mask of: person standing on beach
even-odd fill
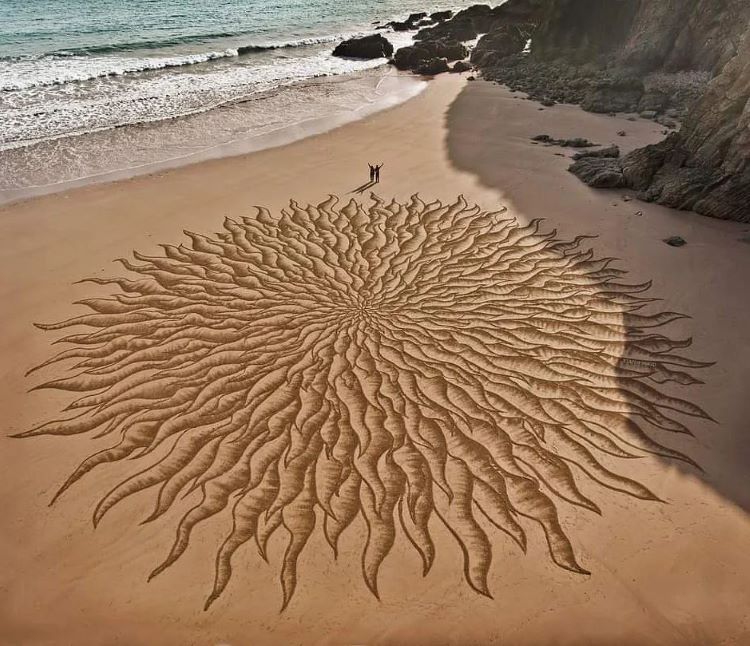
[[[372,165],[368,163],[369,170],[370,182],[374,182],[375,180],[375,167]]]
[[[375,166],[374,169],[374,179],[375,183],[379,183],[380,179],[380,170],[384,164],[382,163],[380,164]]]

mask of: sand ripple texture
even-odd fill
[[[163,255],[121,261],[132,277],[90,281],[119,288],[114,296],[83,301],[89,313],[41,329],[78,329],[61,340],[70,347],[38,368],[64,361],[66,376],[37,386],[77,393],[64,418],[43,424],[22,436],[88,434],[113,437],[112,447],[85,458],[55,497],[97,466],[129,458],[133,474],[103,496],[94,511],[94,524],[126,497],[151,490],[153,522],[174,506],[184,509],[171,550],[151,576],[164,571],[185,552],[196,524],[229,516],[234,526],[217,549],[215,579],[206,607],[218,598],[230,580],[234,552],[252,541],[264,559],[269,541],[283,541],[285,551],[279,567],[284,608],[295,592],[299,559],[313,531],[322,531],[335,556],[339,536],[361,516],[361,569],[364,582],[376,597],[378,572],[395,541],[408,540],[422,559],[426,575],[435,557],[433,532],[446,528],[463,549],[465,581],[477,592],[487,596],[494,533],[504,532],[524,551],[528,532],[543,532],[552,562],[574,573],[586,573],[557,514],[561,500],[598,513],[599,507],[578,486],[585,479],[587,491],[612,490],[650,502],[658,497],[627,474],[627,460],[648,454],[691,462],[654,438],[688,431],[678,417],[708,417],[698,406],[662,393],[662,383],[696,384],[688,370],[707,366],[673,352],[691,340],[673,340],[655,331],[681,316],[673,313],[643,313],[652,300],[641,296],[650,286],[619,283],[623,273],[581,246],[584,238],[560,242],[554,232],[541,234],[538,220],[524,227],[501,212],[485,212],[459,197],[455,203],[385,202],[373,195],[371,202],[341,204],[335,195],[315,207],[292,203],[277,216],[260,207],[252,217],[224,221],[224,231],[210,238],[188,232],[189,245],[163,245]],[[626,473],[603,466],[603,455]]]

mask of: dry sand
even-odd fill
[[[4,439],[1,462],[0,637],[9,644],[737,644],[750,642],[748,482],[750,404],[746,397],[750,362],[747,285],[750,274],[750,247],[739,240],[747,228],[623,199],[618,192],[592,191],[568,174],[559,149],[532,145],[528,138],[542,132],[561,137],[581,136],[630,148],[659,139],[658,127],[647,121],[631,122],[560,106],[545,110],[498,87],[439,77],[419,98],[361,121],[281,148],[40,198],[0,208],[0,288],[3,303],[0,390],[7,435],[55,418],[76,397],[57,390],[26,391],[43,380],[23,373],[54,354],[50,342],[62,333],[40,331],[32,323],[60,321],[85,311],[72,302],[113,293],[114,287],[74,283],[82,278],[126,275],[112,260],[136,250],[151,256],[164,253],[158,245],[184,243],[183,229],[209,234],[220,231],[225,217],[254,216],[254,203],[278,212],[292,197],[302,205],[322,203],[330,192],[345,198],[366,180],[366,161],[385,163],[379,196],[406,204],[413,193],[450,203],[460,194],[490,212],[505,204],[522,227],[538,217],[563,240],[590,234],[597,258],[615,256],[630,282],[655,281],[647,296],[665,298],[656,308],[690,315],[659,331],[671,339],[692,336],[692,346],[673,353],[716,365],[689,371],[705,383],[687,387],[655,386],[662,393],[687,400],[707,411],[718,422],[680,417],[696,436],[651,433],[660,443],[690,456],[704,471],[667,458],[600,459],[601,463],[651,489],[664,503],[634,499],[581,480],[581,491],[599,504],[601,516],[559,500],[555,505],[578,562],[591,575],[575,574],[551,562],[542,529],[524,521],[529,546],[525,555],[500,531],[489,532],[492,563],[487,583],[494,599],[479,595],[464,581],[463,552],[450,533],[435,518],[430,526],[437,558],[425,579],[420,558],[400,532],[380,571],[378,602],[363,581],[361,556],[366,526],[360,517],[341,538],[336,562],[317,524],[300,559],[296,593],[282,614],[279,575],[286,540],[270,539],[266,565],[251,545],[237,552],[227,589],[206,613],[201,610],[212,585],[216,550],[231,527],[231,519],[198,526],[183,557],[148,584],[145,578],[169,551],[177,524],[192,503],[184,499],[153,524],[139,525],[154,505],[149,492],[127,498],[93,530],[90,516],[100,497],[144,466],[127,460],[96,468],[48,508],[50,499],[83,458],[109,443],[83,436]],[[680,234],[689,244],[676,250],[660,240]],[[579,276],[585,292],[596,280],[571,271],[558,280]],[[65,377],[62,366],[45,371],[44,380]],[[621,344],[615,317],[610,341]],[[468,552],[483,553],[474,540]]]

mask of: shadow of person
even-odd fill
[[[350,192],[351,193],[361,194],[363,193],[369,188],[375,185],[376,181],[371,180]]]

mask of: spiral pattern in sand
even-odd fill
[[[285,607],[295,590],[298,559],[317,524],[335,553],[340,534],[360,515],[366,525],[361,557],[363,581],[376,596],[378,569],[400,535],[420,553],[426,575],[436,554],[431,534],[437,521],[446,527],[462,547],[466,582],[476,591],[487,596],[494,530],[506,532],[523,551],[534,520],[545,535],[552,560],[562,568],[583,573],[556,512],[560,499],[598,513],[598,506],[578,488],[581,477],[643,500],[657,499],[644,485],[601,465],[599,454],[627,458],[649,454],[691,461],[654,440],[644,430],[687,432],[674,414],[707,417],[697,406],[661,393],[658,384],[697,382],[680,369],[707,366],[672,353],[691,341],[675,341],[652,331],[680,317],[676,313],[639,314],[651,300],[638,296],[650,286],[617,283],[624,273],[580,247],[583,237],[567,243],[539,231],[538,221],[524,227],[503,214],[468,207],[462,196],[454,204],[384,202],[374,195],[368,207],[352,201],[339,209],[337,197],[304,209],[294,202],[277,217],[260,207],[256,216],[224,222],[224,232],[210,238],[188,232],[190,246],[163,245],[163,257],[134,256],[142,265],[121,261],[136,277],[91,281],[119,286],[121,294],[84,301],[92,312],[42,329],[90,328],[63,339],[73,346],[39,367],[75,358],[75,374],[39,386],[83,393],[70,407],[76,416],[43,424],[23,435],[98,433],[118,438],[114,445],[85,459],[60,489],[59,494],[98,465],[131,458],[138,471],[103,496],[94,513],[94,523],[125,497],[158,486],[152,521],[180,502],[177,495],[191,491],[195,505],[182,516],[172,550],[154,575],[173,564],[188,547],[192,528],[216,514],[231,514],[234,528],[218,548],[215,583],[206,607],[221,594],[230,579],[232,554],[252,538],[264,559],[268,540],[287,540],[280,575]]]

